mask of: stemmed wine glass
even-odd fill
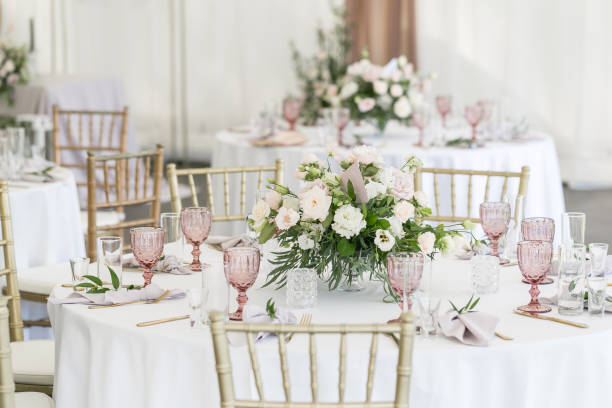
[[[552,257],[552,246],[551,242],[543,241],[520,241],[517,246],[517,255],[519,267],[525,279],[531,286],[529,292],[531,296],[531,300],[529,304],[518,307],[519,310],[530,313],[545,313],[551,311],[551,307],[539,303],[538,296],[540,293],[538,286],[544,278],[551,265]]]
[[[528,241],[544,241],[552,243],[554,238],[555,228],[555,224],[553,219],[544,217],[533,217],[524,219],[521,224],[521,231],[522,239]],[[554,282],[552,278],[546,276],[540,284],[549,284]],[[525,279],[523,282],[528,283]]]
[[[399,306],[403,313],[411,310],[412,302],[410,296],[416,291],[419,286],[423,272],[424,258],[423,253],[415,253],[399,252],[401,253],[390,254],[387,256],[386,269],[389,281],[394,292],[400,297],[400,301]],[[390,323],[399,322],[399,317],[388,322]]]
[[[484,231],[491,241],[491,255],[494,256],[499,257],[499,239],[506,233],[510,218],[510,205],[506,202],[485,202],[480,204],[480,215],[482,226]]]
[[[130,228],[130,234],[132,250],[135,258],[144,270],[143,276],[144,280],[144,287],[148,286],[151,282],[153,275],[151,271],[153,267],[159,260],[163,252],[164,240],[164,232],[162,228],[146,227]]]
[[[238,292],[237,300],[238,304],[237,310],[230,314],[230,319],[240,321],[242,320],[243,309],[248,300],[246,292],[254,283],[258,275],[261,255],[259,249],[254,247],[232,247],[224,250],[224,270],[226,278],[229,284],[235,288]]]
[[[302,99],[294,97],[286,97],[283,102],[283,116],[285,120],[289,123],[289,130],[293,131],[298,118],[302,108],[303,103]]]
[[[483,117],[483,110],[481,106],[475,105],[467,105],[465,108],[465,117],[467,121],[472,128],[472,139],[471,137],[472,142],[476,142],[476,128]]]
[[[437,109],[440,115],[441,115],[443,127],[446,127],[446,117],[451,110],[452,102],[452,96],[448,95],[438,95],[435,100]]]
[[[331,115],[333,125],[337,128],[338,132],[338,146],[347,146],[347,144],[343,143],[342,136],[343,130],[348,124],[350,120],[350,110],[347,108],[337,108],[332,110]]]
[[[412,124],[419,129],[419,139],[415,146],[422,147],[423,143],[424,129],[429,125],[430,119],[430,115],[428,111],[425,107],[420,107],[415,109],[412,115]]]
[[[181,211],[180,220],[181,228],[185,237],[193,247],[192,253],[193,257],[193,260],[191,264],[191,270],[195,272],[200,272],[202,268],[199,258],[201,252],[199,246],[205,241],[209,234],[211,226],[212,218],[210,210],[205,207],[190,207],[184,209]]]

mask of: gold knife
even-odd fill
[[[182,315],[184,316],[179,316],[162,319],[152,321],[142,322],[136,324],[137,327],[145,327],[158,324],[186,319],[190,317],[190,315]]]
[[[523,316],[530,317],[538,319],[551,321],[568,325],[580,328],[589,328],[588,324],[579,323],[558,318],[554,317],[537,314],[525,312],[517,309],[513,309],[515,313]]]

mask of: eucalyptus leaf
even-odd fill
[[[340,255],[340,256],[344,256],[346,257],[354,255],[355,251],[355,245],[343,237],[338,243],[338,251]]]
[[[103,286],[103,284],[102,280],[95,276],[91,275],[83,275],[83,278],[85,278],[91,281],[97,285],[98,286]]]
[[[111,277],[111,281],[112,285],[115,290],[118,290],[120,286],[120,281],[117,275],[113,269],[108,265],[106,265]]]
[[[263,244],[269,240],[274,234],[275,230],[275,225],[268,222],[266,222],[266,223],[262,229],[262,230],[259,237],[259,244]]]

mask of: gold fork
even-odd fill
[[[301,316],[300,320],[297,325],[299,327],[307,327],[311,325],[312,320],[312,316],[310,313],[306,313]],[[293,337],[295,333],[296,332],[291,333],[285,337],[285,343],[289,343]]]
[[[98,309],[116,307],[129,304],[139,303],[154,304],[158,303],[166,297],[167,297],[170,292],[170,290],[166,290],[165,292],[156,299],[152,301],[139,300],[135,300],[124,302],[107,305],[93,305],[89,306],[89,309]]]

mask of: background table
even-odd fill
[[[422,159],[426,167],[478,170],[507,171],[520,172],[522,166],[529,166],[531,172],[525,206],[526,216],[542,216],[551,217],[560,222],[560,216],[565,207],[557,155],[554,143],[551,137],[534,131],[531,139],[509,142],[488,142],[484,148],[470,149],[447,147],[420,148],[414,146],[416,136],[412,129],[404,129],[389,133],[383,138],[369,138],[364,141],[380,147],[386,166],[401,167],[407,155],[415,155]],[[295,178],[295,170],[306,153],[314,153],[324,160],[327,155],[323,147],[312,142],[304,146],[286,147],[254,147],[249,142],[249,134],[224,131],[217,134],[212,166],[220,167],[273,164],[276,158],[285,159],[284,182],[295,191],[300,188],[300,181]],[[457,214],[467,214],[467,177],[456,177]],[[472,216],[478,217],[478,206],[484,196],[485,177],[473,177],[473,201],[471,211]],[[441,211],[450,215],[450,177],[440,175],[440,189]],[[216,226],[215,233],[244,233],[244,223],[225,223]],[[491,178],[491,200],[498,200],[501,193],[503,178]],[[508,184],[508,197],[513,204],[517,189],[518,180]],[[233,203],[237,207],[240,182],[237,178],[232,184]],[[433,189],[431,180],[424,179],[424,189],[433,205]],[[222,200],[222,188],[216,188],[215,201],[220,212]],[[251,208],[255,195],[254,191],[247,190],[247,209]],[[308,134],[315,135],[317,131],[309,130]],[[253,181],[249,187],[253,189]]]
[[[425,339],[419,336],[415,342],[411,402],[412,407],[542,407],[611,406],[612,398],[608,385],[612,382],[612,354],[606,352],[612,338],[611,317],[597,318],[584,314],[572,319],[590,324],[589,330],[524,317],[511,313],[514,307],[529,302],[528,286],[522,283],[517,267],[502,268],[500,294],[483,295],[477,309],[494,314],[501,319],[498,331],[516,339],[508,342],[495,337],[490,347],[471,347],[443,337]],[[137,322],[188,314],[187,299],[160,302],[154,305],[139,304],[91,311],[86,305],[48,305],[56,340],[55,400],[57,408],[108,407],[151,408],[177,406],[187,408],[220,407],[212,346],[208,328],[192,329],[186,320],[142,328],[135,327]],[[317,308],[313,310],[313,323],[384,322],[398,315],[399,307],[382,302],[383,292],[379,284],[368,284],[365,291],[358,293],[329,293],[321,283]],[[442,260],[434,266],[434,289],[443,298],[442,310],[449,308],[446,298],[462,306],[471,294],[469,261]],[[369,344],[368,335],[348,339],[347,398],[353,399],[363,396]],[[338,340],[333,338],[321,338],[318,343],[320,395],[325,399],[337,397]],[[397,349],[390,340],[381,337],[374,389],[374,400],[393,398]],[[308,357],[307,340],[298,334],[288,346],[289,363],[295,400],[309,400],[309,380],[305,367]],[[266,391],[277,397],[283,396],[275,340],[257,345]],[[207,272],[211,291],[210,304],[216,307],[225,303],[226,294],[220,253],[205,249],[203,258],[213,266]],[[255,389],[250,381],[248,359],[245,348],[231,347],[238,392],[255,396]],[[181,276],[156,274],[152,281],[164,288],[183,288],[200,286],[201,274]],[[270,296],[282,307],[286,292],[259,288],[265,276],[262,271],[255,287],[248,292],[249,303],[263,306]],[[69,280],[68,268],[65,264],[48,269]],[[124,281],[142,281],[138,274],[124,272]],[[542,289],[547,296],[554,290],[554,284]]]

